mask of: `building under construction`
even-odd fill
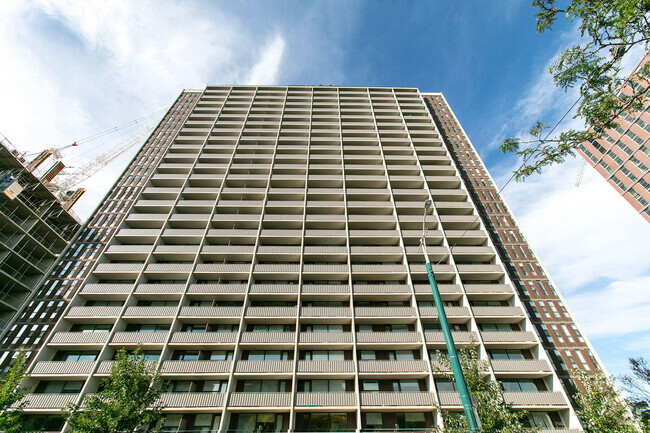
[[[36,170],[52,156],[53,150],[44,151],[29,163],[4,137],[0,137],[0,327],[5,327],[23,304],[27,302],[30,294],[49,269],[80,227],[80,222],[70,209],[83,193],[83,189],[58,194],[52,190],[51,183],[64,167],[62,161],[57,161],[39,174]]]

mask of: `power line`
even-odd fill
[[[524,166],[528,160],[532,157],[534,153],[549,137],[553,132],[566,117],[572,111],[582,98],[582,96],[580,96],[555,124],[547,134],[544,139],[541,139],[539,144],[535,148],[523,161],[521,164],[513,173],[503,186],[497,190],[495,199],[487,202],[487,204],[495,203],[501,194],[516,175],[516,172]],[[444,260],[451,255],[452,250],[471,228],[467,228],[445,255],[435,264],[438,265]],[[480,219],[480,213],[469,226],[471,226]]]

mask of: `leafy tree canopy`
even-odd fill
[[[537,8],[537,31],[541,33],[552,28],[559,16],[571,22],[577,22],[582,42],[562,52],[549,69],[558,88],[566,90],[577,87],[580,97],[575,117],[584,120],[586,128],[582,130],[569,129],[556,136],[550,135],[554,129],[539,121],[530,129],[531,141],[523,141],[519,138],[506,138],[499,149],[503,152],[511,152],[524,159],[524,163],[514,172],[516,180],[520,181],[535,173],[541,173],[545,167],[565,161],[581,143],[593,140],[601,136],[604,131],[614,125],[616,117],[623,112],[631,113],[642,109],[650,87],[650,63],[640,68],[630,77],[620,77],[620,61],[622,56],[635,46],[647,47],[650,37],[650,24],[647,19],[650,8],[650,0],[576,0],[559,2],[562,6],[555,0],[534,0],[532,6]]]
[[[82,406],[70,404],[65,413],[71,433],[121,433],[132,432],[143,426],[156,426],[151,431],[159,431],[164,419],[161,411],[162,407],[159,402],[159,397],[162,392],[161,379],[157,369],[157,364],[147,362],[139,347],[134,353],[130,354],[123,349],[118,352],[109,377],[103,380],[97,393],[86,397],[83,402]]]
[[[504,402],[502,395],[502,388],[500,382],[491,380],[488,370],[487,364],[479,359],[476,347],[471,345],[458,351],[461,364],[469,392],[475,403],[475,408],[480,421],[483,433],[526,433],[540,431],[536,428],[526,428],[524,422],[528,415],[527,411],[519,411],[515,412],[512,408],[512,404]],[[437,430],[441,433],[467,433],[468,427],[465,417],[442,410],[444,428]],[[456,381],[451,371],[451,364],[448,356],[438,353],[439,371],[443,373],[447,380]]]
[[[0,431],[7,433],[19,433],[24,431],[23,424],[22,411],[24,407],[28,402],[23,399],[29,389],[20,385],[26,375],[27,364],[25,354],[21,352],[15,359],[7,373],[0,380]]]

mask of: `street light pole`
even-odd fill
[[[443,304],[426,248],[425,232],[427,211],[432,207],[432,201],[428,199],[424,205],[423,231],[420,243],[425,259],[427,273],[434,299],[441,327],[445,340],[447,350],[463,408],[470,432],[480,432],[479,424],[461,367]]]

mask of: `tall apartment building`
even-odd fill
[[[100,380],[108,375],[116,350],[141,346],[149,359],[158,361],[169,386],[164,398],[167,431],[360,431],[428,428],[441,421],[436,407],[462,412],[458,395],[435,366],[435,353],[445,347],[419,244],[425,199],[433,200],[433,213],[426,217],[427,245],[458,346],[474,341],[493,378],[504,382],[504,397],[519,409],[529,409],[531,423],[555,432],[582,432],[558,375],[517,291],[469,189],[417,89],[389,88],[210,86],[195,95],[198,99],[142,187],[135,192],[107,244],[90,262],[86,279],[79,285],[30,366],[32,391],[26,410],[51,432],[61,429],[60,408],[97,390]]]
[[[0,329],[5,328],[15,316],[31,295],[34,288],[49,270],[57,258],[77,232],[81,224],[69,208],[75,201],[63,202],[48,189],[48,182],[54,178],[64,164],[57,164],[38,178],[33,171],[41,160],[36,160],[28,163],[9,141],[0,136]]]
[[[604,177],[649,223],[650,221],[650,141],[650,99],[646,99],[645,110],[632,113],[624,112],[615,120],[616,126],[605,131],[601,137],[591,142],[586,142],[579,146],[578,153]],[[641,87],[646,88],[650,85],[650,81],[646,78],[639,76],[636,72],[650,60],[650,51],[639,64],[631,76],[632,86],[624,86],[621,90],[622,94],[630,95]]]
[[[0,335],[0,368],[7,369],[13,357],[20,351],[27,353],[29,361],[48,336],[69,302],[93,267],[99,256],[139,194],[193,108],[201,93],[194,91],[184,91],[177,99],[123,173],[89,219],[81,228],[79,223],[72,234],[58,226],[57,230],[70,244],[64,249],[65,245],[59,245],[60,256],[45,278],[39,284],[37,279],[30,281],[33,289],[7,326],[3,326]]]
[[[561,295],[555,288],[549,276],[527,241],[496,185],[442,94],[423,94],[424,99],[463,180],[506,270],[551,361],[558,376],[571,396],[576,390],[575,383],[568,372],[575,370],[581,370],[591,374],[597,369],[604,370],[590,344],[583,336],[567,308]]]

